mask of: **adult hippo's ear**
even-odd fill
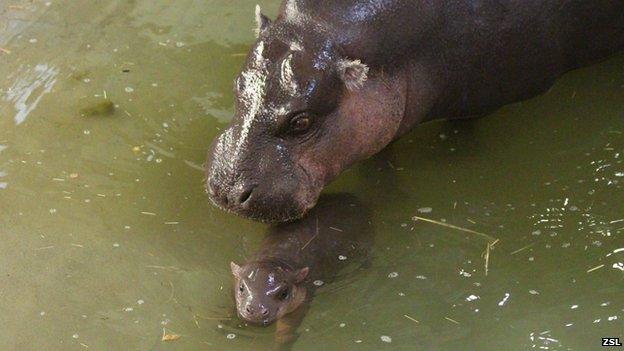
[[[361,88],[364,84],[368,77],[369,67],[363,63],[359,60],[340,59],[337,64],[337,72],[347,88],[352,91]]]
[[[296,272],[295,275],[294,280],[296,284],[303,282],[308,275],[309,271],[309,267],[304,267]]]
[[[234,261],[230,262],[230,265],[232,273],[236,278],[240,279],[242,272],[242,268],[234,262],[232,262]]]
[[[256,29],[254,30],[256,34],[256,37],[258,37],[263,33],[269,28],[271,24],[271,20],[266,16],[262,13],[260,6],[261,5],[256,5],[255,11]]]

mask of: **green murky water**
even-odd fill
[[[3,350],[259,350],[272,348],[274,330],[242,326],[233,314],[229,260],[241,260],[256,249],[267,227],[228,215],[212,207],[203,192],[201,167],[210,141],[231,117],[233,100],[231,83],[252,40],[253,1],[0,1],[0,265],[0,342]],[[624,337],[624,56],[620,56],[596,66],[568,74],[545,96],[507,107],[482,119],[463,122],[436,122],[421,126],[378,156],[347,171],[327,192],[348,191],[358,196],[372,210],[375,235],[371,266],[345,281],[321,287],[300,330],[295,349],[428,350],[598,350],[602,336]],[[487,242],[475,235],[411,218],[416,215],[483,232],[500,239],[489,254],[489,272],[485,276],[483,254]],[[167,344],[161,341],[163,330],[182,337]],[[279,2],[264,3],[267,13],[274,14]]]

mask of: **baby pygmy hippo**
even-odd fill
[[[292,333],[300,323],[304,313],[291,313],[296,310],[306,310],[302,306],[311,300],[315,288],[335,280],[341,270],[353,263],[367,262],[370,247],[372,243],[372,232],[368,210],[361,205],[354,196],[346,194],[336,194],[323,197],[317,206],[304,218],[295,222],[279,224],[272,227],[257,251],[242,265],[231,262],[231,269],[235,279],[234,290],[238,315],[244,321],[255,324],[268,325],[275,321],[284,322],[285,316],[300,315],[298,320],[285,321],[289,331],[284,330],[278,322],[278,333]]]

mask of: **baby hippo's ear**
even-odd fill
[[[242,272],[242,268],[234,262],[232,262],[234,261],[230,262],[230,265],[233,276],[239,279],[240,279]]]
[[[309,267],[304,267],[296,272],[295,275],[295,283],[297,284],[303,282],[307,276],[309,272]]]
[[[369,67],[363,63],[359,60],[342,59],[338,61],[337,66],[337,72],[347,88],[352,91],[361,88],[364,84],[368,77]]]
[[[259,5],[256,5],[255,11],[256,27],[255,31],[256,35],[256,37],[258,37],[268,29],[271,24],[271,20],[266,16],[263,14]]]

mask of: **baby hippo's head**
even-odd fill
[[[299,269],[292,269],[275,262],[252,262],[240,266],[231,261],[231,269],[235,279],[234,293],[238,315],[245,321],[253,324],[268,325],[296,309],[306,299],[306,289],[301,285],[310,270],[306,267]]]

